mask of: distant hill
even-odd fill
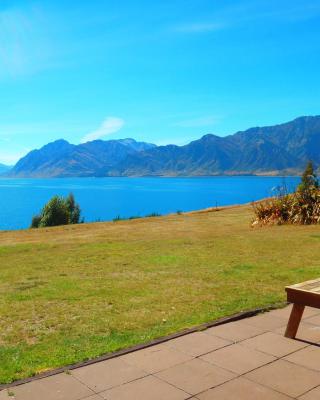
[[[156,145],[142,142],[138,142],[133,139],[110,140],[108,141],[97,140],[78,145],[73,145],[62,139],[46,145],[38,150],[33,150],[19,161],[7,175],[11,177],[31,177],[35,178],[46,177],[79,177],[98,176],[105,175],[106,171],[116,165],[129,155],[153,148]]]
[[[0,175],[9,171],[9,170],[13,167],[5,165],[0,163]]]
[[[200,139],[183,146],[176,146],[172,145],[162,146],[136,154],[132,154],[125,158],[116,168],[108,171],[108,175],[121,176],[144,176],[148,175],[167,176],[191,176],[227,174],[231,175],[248,174],[262,174],[271,175],[300,173],[309,159],[313,160],[316,166],[320,166],[320,116],[314,117],[301,117],[290,122],[275,126],[254,128],[224,137],[220,137],[210,134],[204,136]]]
[[[252,174],[264,175],[297,174],[303,170],[307,161],[312,159],[316,166],[320,167],[320,116],[298,118],[290,122],[273,126],[253,128],[224,137],[208,134],[199,139],[184,146],[168,145],[158,147],[148,143],[140,143],[130,139],[103,141],[94,141],[76,146],[62,140],[51,143],[38,150],[33,151],[19,161],[13,169],[9,172],[9,176],[32,177],[111,176],[196,176],[225,174],[229,175]]]

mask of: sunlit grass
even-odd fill
[[[319,244],[320,226],[277,226],[254,229],[250,228],[252,213],[251,207],[243,206],[215,212],[175,215],[163,217],[15,232],[0,232],[0,383],[7,382],[139,343],[197,324],[248,309],[285,300],[284,285],[320,276]]]

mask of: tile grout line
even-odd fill
[[[71,376],[77,381],[83,385],[88,389],[94,393],[88,397],[95,395],[99,395],[100,398],[99,392],[97,392],[93,389],[87,385],[87,384],[79,379],[71,373],[70,372],[70,376]],[[86,398],[82,399],[79,400],[86,400]],[[100,394],[102,392],[101,390]],[[69,375],[68,373],[67,375]]]
[[[298,364],[292,361],[283,359],[281,360],[289,363],[295,366],[298,366],[305,369],[309,370],[313,372],[315,372],[319,374],[320,372],[319,370],[313,369],[314,368],[303,366],[305,365]],[[320,382],[319,385],[320,387]]]
[[[156,374],[165,371],[171,367],[163,369],[162,369],[158,371],[151,373],[143,369],[139,369],[147,375],[137,378],[128,381],[97,392],[96,390],[90,387],[84,382],[78,378],[73,375],[72,376],[78,381],[86,386],[86,387],[94,392],[94,394],[99,395],[101,398],[100,394],[103,392],[106,392],[115,388],[118,388],[126,385],[143,379],[151,376],[166,383],[175,388],[182,391],[191,396],[193,395],[189,393],[164,380],[154,374]],[[192,358],[192,359],[184,361],[173,366],[172,367],[178,366],[193,360],[195,358]],[[139,368],[134,365],[132,365],[124,361],[127,365],[137,368]],[[84,399],[79,399],[82,400]]]
[[[290,352],[281,356],[276,355],[269,353],[266,352],[266,351],[255,348],[252,348],[248,346],[246,346],[240,342],[238,344],[243,347],[246,348],[259,352],[263,354],[275,357],[277,359],[281,359],[297,352],[301,350],[305,349],[310,346],[310,344],[306,344],[306,345],[296,350]]]
[[[100,394],[103,392],[105,392],[115,388],[118,388],[127,384],[143,379],[150,376],[153,376],[153,374],[146,371],[142,369],[139,370],[147,374],[141,377],[137,378],[136,378],[108,388],[97,391],[88,386],[87,384],[77,377],[72,374],[71,375],[79,382],[83,384],[89,389],[95,393],[93,394],[99,395],[101,398]],[[131,365],[127,363],[127,365],[131,366]]]
[[[89,389],[92,393],[83,397],[81,397],[78,399],[76,400],[86,400],[91,397],[95,395],[98,395],[101,399],[105,400],[97,393],[96,393],[90,388],[85,384],[83,384],[83,382],[78,381],[84,386]],[[9,393],[9,389],[5,389],[2,391],[6,392],[9,398],[13,398],[11,399],[14,400],[16,399],[16,394],[15,396],[14,390],[12,390],[13,396],[10,396]],[[0,394],[2,392],[1,388],[0,390]]]
[[[259,367],[257,367],[251,370],[241,374],[238,374],[233,371],[229,370],[225,368],[209,362],[205,360],[201,360],[209,365],[217,367],[225,371],[226,372],[233,373],[235,376],[217,385],[211,387],[205,390],[194,395],[192,396],[197,396],[207,391],[223,385],[227,383],[240,377],[241,377],[257,384],[259,384],[259,383],[253,381],[244,377],[244,375],[248,373],[273,363],[278,360],[277,357],[276,359],[269,362]],[[173,386],[180,390],[182,390],[181,388],[177,387],[173,384],[160,377],[156,376],[154,376]],[[260,384],[261,386],[265,387],[276,392],[283,394],[282,392],[277,391],[274,389],[264,385]],[[181,363],[176,365],[182,365],[188,362],[193,361],[191,360]],[[154,373],[156,374],[159,372],[165,371],[166,369]],[[193,358],[198,360],[198,357]],[[168,368],[169,369],[174,367],[175,366]]]
[[[213,334],[213,335],[206,333],[205,329],[203,332],[210,336],[215,336],[221,339],[228,340],[229,340],[233,343],[231,344],[236,344],[249,339],[259,336],[266,333],[271,332],[267,330],[266,330],[258,334],[254,334],[254,335],[244,339],[237,340],[235,341],[231,339],[227,339],[223,337],[218,335],[219,334]],[[250,327],[252,327],[251,324]],[[209,327],[208,329],[210,329]]]
[[[252,372],[267,365],[269,365],[279,360],[275,357],[275,359],[268,362],[260,366],[254,368],[243,373],[237,373],[226,368],[210,362],[206,360],[200,360],[203,361],[210,365],[214,365],[214,366],[222,369],[228,372],[230,372],[236,375],[236,377],[231,379],[234,379],[238,377],[241,377],[248,373]]]
[[[193,356],[195,355],[191,355],[186,352],[182,350],[178,350],[172,347],[170,347],[171,351],[172,349],[185,355],[192,357],[192,359],[196,359],[204,355],[206,355],[214,352],[221,349],[231,346],[235,344],[234,342],[231,342],[223,346],[207,352],[203,353],[199,355]],[[215,336],[211,335],[209,336],[213,337]],[[187,362],[186,360],[185,362]],[[159,370],[158,372],[160,372]]]
[[[266,385],[259,382],[257,382],[245,376],[247,374],[263,367],[266,365],[269,365],[273,363],[278,360],[274,360],[262,366],[261,366],[254,369],[238,375],[225,382],[212,387],[204,391],[197,394],[196,396],[197,396],[215,388],[222,386],[227,383],[237,379],[240,378],[244,379],[253,383],[261,386],[275,392],[286,396],[292,399],[296,399],[295,398],[291,396],[276,389],[270,387]],[[226,371],[231,372],[233,371],[226,370]],[[219,367],[223,369],[225,368]],[[313,387],[311,390],[314,389]]]
[[[249,381],[267,388],[272,390],[283,395],[285,395],[290,398],[290,397],[293,399],[301,397],[304,393],[298,395],[298,397],[292,397],[292,396],[278,390],[270,387],[263,383],[257,382],[250,378],[245,376],[246,374],[262,368],[265,366],[261,366],[253,370],[241,375],[242,378],[249,380]],[[279,359],[278,359],[274,361],[264,365],[269,365],[277,361],[279,361]],[[309,390],[307,392],[314,389],[314,388],[319,386],[318,384],[314,387],[313,387]],[[303,367],[306,369],[308,368]],[[285,361],[287,360],[282,360]]]
[[[196,395],[194,395],[188,392],[183,389],[180,388],[174,384],[166,381],[166,380],[160,377],[153,374],[152,375],[153,377],[167,384],[168,384],[176,389],[181,391],[191,396],[186,399],[187,400]],[[161,370],[163,371],[158,371],[161,372],[166,370]],[[190,359],[189,361],[191,361]],[[184,364],[183,362],[182,364]],[[179,365],[181,365],[180,363]]]
[[[319,387],[320,389],[320,384],[318,385],[317,385],[314,387],[308,390],[302,394],[300,395],[299,396],[297,399],[300,399],[298,398],[305,395],[306,394]]]

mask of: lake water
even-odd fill
[[[296,177],[264,177],[243,176],[239,177],[206,177],[184,178],[81,178],[59,179],[0,179],[0,230],[28,228],[33,215],[38,213],[46,202],[54,195],[66,195],[73,192],[80,206],[86,222],[111,220],[118,215],[122,217],[141,216],[155,212],[161,214],[166,214],[179,211],[187,211],[217,206],[246,203],[270,196],[274,193],[274,188],[285,185],[290,191],[295,188],[300,179]]]

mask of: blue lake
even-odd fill
[[[72,192],[80,205],[86,222],[111,220],[118,215],[122,217],[141,216],[155,212],[161,214],[166,214],[178,211],[187,211],[217,206],[246,203],[270,196],[274,193],[274,188],[285,185],[289,190],[293,190],[301,179],[297,177],[256,177],[252,176],[226,177],[167,178],[85,178],[51,179],[0,179],[0,230],[29,228],[32,216],[38,213],[46,202],[54,195],[66,195]]]

